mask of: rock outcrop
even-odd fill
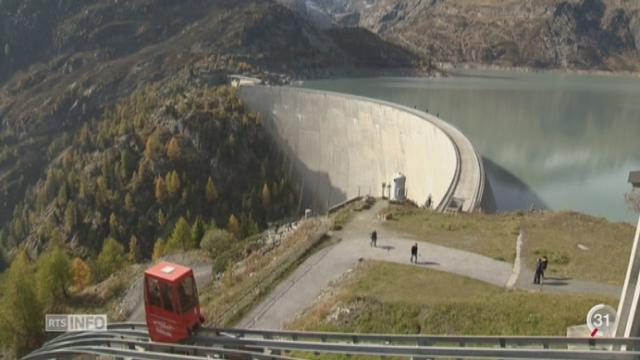
[[[540,68],[555,68],[640,71],[640,3],[636,1],[614,0],[499,0],[472,1],[467,0],[313,0],[317,5],[333,16],[337,24],[344,26],[361,26],[379,34],[384,38],[429,55],[436,61],[450,63],[473,63],[506,66],[524,66]]]

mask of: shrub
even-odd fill
[[[103,280],[121,268],[125,264],[126,260],[124,248],[119,242],[112,238],[109,238],[104,241],[103,247],[96,261],[96,271],[98,280]]]
[[[225,230],[215,228],[210,230],[206,232],[202,238],[200,245],[201,248],[209,252],[212,257],[229,249],[233,240],[233,235]]]

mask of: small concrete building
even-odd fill
[[[628,182],[632,184],[634,188],[636,188],[640,187],[640,171],[633,171],[629,173],[629,177]]]
[[[391,200],[400,202],[405,201],[406,197],[406,177],[400,173],[395,173],[393,180],[393,192]]]

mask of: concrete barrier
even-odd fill
[[[242,86],[239,93],[244,102],[259,114],[265,128],[290,161],[290,170],[299,187],[302,200],[306,206],[322,213],[334,205],[353,197],[367,195],[382,196],[382,182],[391,183],[394,173],[399,172],[406,176],[406,197],[422,206],[431,195],[433,207],[443,211],[455,201],[463,211],[472,211],[480,207],[485,185],[484,171],[480,158],[467,138],[453,126],[429,114],[392,103],[361,97],[329,92],[287,87]]]

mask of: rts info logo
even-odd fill
[[[45,321],[45,330],[48,332],[67,332],[90,331],[107,331],[107,316],[103,314],[47,314]]]

